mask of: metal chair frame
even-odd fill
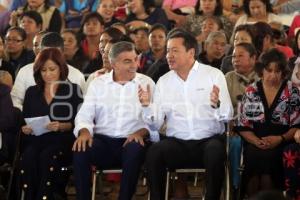
[[[229,144],[230,132],[230,128],[229,123],[226,123],[226,129],[225,133],[226,137],[226,153],[225,170],[225,191],[224,189],[225,195],[225,200],[230,200],[230,184],[231,180],[230,180],[229,155]],[[198,174],[199,173],[205,173],[206,170],[203,168],[183,168],[179,169],[175,169],[174,173],[196,173],[196,177]],[[170,184],[171,172],[167,169],[166,183],[165,200],[168,200],[169,198],[169,190]],[[195,177],[194,185],[196,184],[197,180]],[[204,190],[205,192],[205,187]],[[204,200],[204,195],[203,198]]]

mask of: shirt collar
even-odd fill
[[[247,84],[249,84],[257,80],[258,78],[257,73],[254,71],[253,71],[249,74],[248,75],[248,76],[243,75],[239,73],[235,70],[234,72],[240,79],[241,80],[245,82]]]
[[[198,71],[200,66],[200,64],[196,59],[195,61],[192,68],[191,69],[191,70],[196,71]]]
[[[106,83],[114,83],[115,82],[113,78],[113,71],[112,69],[110,73],[109,71],[107,78],[105,79],[106,81]],[[139,73],[136,73],[135,78],[128,82],[137,83],[138,83],[140,78],[141,77],[137,74]]]

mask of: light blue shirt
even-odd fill
[[[86,8],[87,6],[88,8],[88,0],[86,0],[82,2],[81,2],[77,0],[71,2],[73,2],[73,8],[78,11],[80,11]],[[65,1],[62,1],[62,3],[60,7],[59,6],[59,11],[62,13],[66,13],[66,5]],[[91,10],[92,12],[96,11],[99,3],[99,0],[95,0],[95,2],[94,2]]]

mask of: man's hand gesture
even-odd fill
[[[151,91],[150,86],[151,85],[147,84],[147,88],[145,91],[141,86],[140,84],[138,88],[138,93],[140,102],[143,107],[146,107],[150,105],[151,95]]]
[[[135,141],[135,142],[140,144],[141,146],[145,146],[144,139],[149,133],[147,129],[143,128],[141,129],[140,129],[133,133],[129,135],[128,136],[126,140],[123,145],[124,148],[128,143]]]
[[[79,137],[76,140],[73,145],[72,150],[75,151],[79,151],[77,152],[83,151],[83,152],[85,151],[87,146],[86,146],[87,144],[90,148],[92,145],[92,143],[93,139],[91,135],[87,129],[83,129],[78,133],[80,133]]]
[[[210,97],[210,103],[213,108],[218,108],[220,106],[219,93],[220,90],[219,89],[216,85],[213,85],[212,92],[211,90]]]

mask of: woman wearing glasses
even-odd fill
[[[9,58],[8,61],[12,67],[11,71],[13,79],[15,78],[20,68],[28,64],[33,62],[35,57],[33,51],[31,50],[27,50],[25,46],[26,40],[26,33],[22,28],[16,27],[10,27],[12,28],[8,29],[7,33],[4,40],[5,40],[5,50]]]

